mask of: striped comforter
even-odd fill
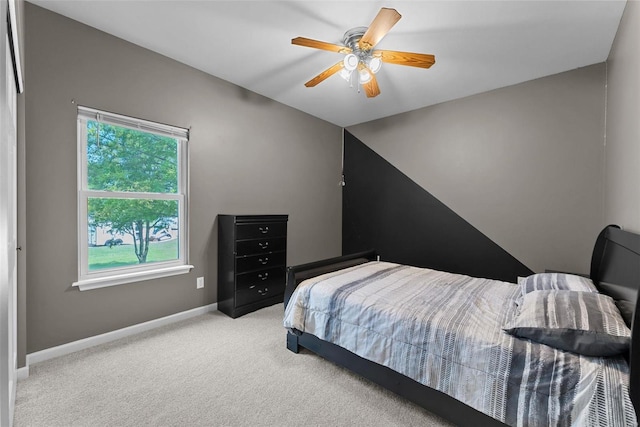
[[[371,262],[362,265],[312,278],[299,285],[286,308],[284,327],[310,333],[321,339],[334,343],[364,358],[386,366],[432,388],[439,390],[492,417],[512,426],[630,426],[638,424],[628,393],[628,365],[622,357],[603,358],[582,356],[513,337],[501,329],[515,313],[520,288],[514,284],[383,262]]]

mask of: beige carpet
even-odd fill
[[[308,352],[292,353],[285,348],[285,331],[281,325],[283,305],[279,304],[234,320],[216,312],[31,366],[29,378],[18,382],[14,426],[277,426],[450,426],[446,422],[411,403]]]

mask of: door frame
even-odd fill
[[[16,392],[17,372],[17,252],[18,248],[17,237],[17,182],[18,178],[17,167],[17,95],[23,91],[23,85],[16,13],[15,0],[0,0],[0,33],[2,37],[0,44],[0,160],[0,172],[0,210],[0,425],[12,426]]]

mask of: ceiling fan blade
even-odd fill
[[[315,77],[308,81],[305,85],[307,87],[313,87],[320,83],[329,77],[341,70],[344,66],[343,61],[341,61],[325,70]]]
[[[292,44],[302,46],[324,50],[346,54],[351,53],[351,49],[348,47],[325,42],[320,41],[303,37],[297,37],[291,40]]]
[[[381,9],[370,25],[365,33],[359,41],[359,47],[363,50],[370,50],[379,42],[400,19],[401,15],[394,9],[390,8],[381,8]]]
[[[393,64],[425,68],[430,68],[435,62],[435,56],[430,54],[426,54],[385,50],[377,50],[373,52],[373,56],[379,57],[384,62]]]
[[[375,75],[369,70],[371,77],[370,81],[362,85],[366,95],[368,98],[372,98],[377,96],[381,93]]]

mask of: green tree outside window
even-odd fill
[[[174,138],[89,120],[87,124],[87,182],[89,190],[104,191],[104,197],[89,197],[87,208],[89,228],[107,228],[112,235],[130,235],[133,241],[132,249],[139,264],[148,262],[155,231],[168,229],[172,226],[176,227],[179,214],[179,204],[177,200],[163,199],[161,194],[176,194],[178,190],[178,141]],[[89,254],[89,271],[100,265],[100,253],[94,252]],[[114,193],[149,193],[147,198],[119,196]],[[178,246],[174,244],[176,253],[163,255],[169,259],[159,259],[163,261],[178,258]]]

